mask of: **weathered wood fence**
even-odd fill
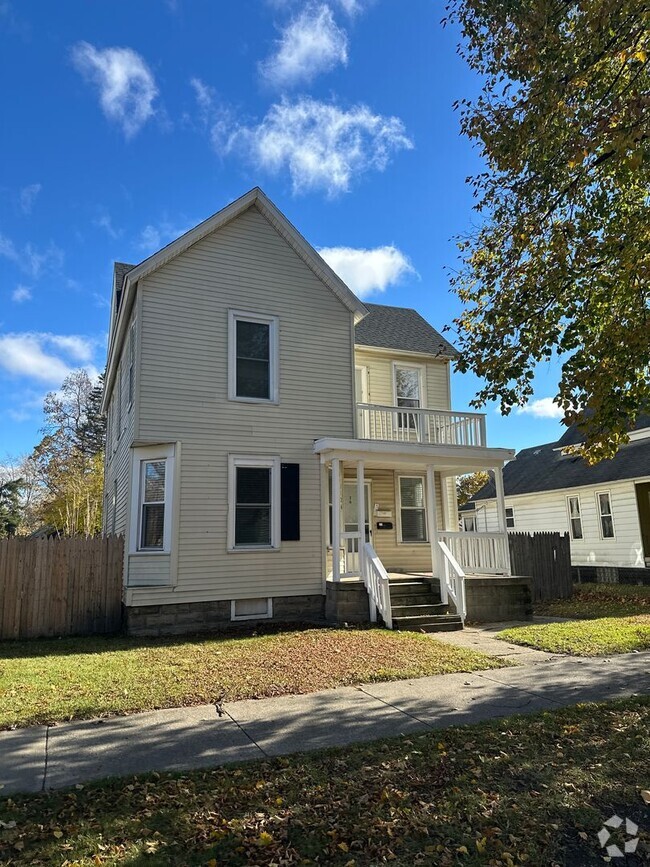
[[[0,639],[19,639],[43,636],[107,633],[120,630],[122,618],[123,539],[119,536],[33,540],[22,538],[0,539]]]
[[[572,585],[570,543],[568,533],[550,532],[538,532],[532,533],[516,532],[508,534],[512,574],[532,577],[532,602],[556,598],[569,598],[572,593]]]

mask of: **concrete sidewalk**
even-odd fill
[[[213,705],[165,710],[100,720],[64,723],[0,733],[0,795],[49,790],[104,777],[160,770],[184,770],[329,747],[540,710],[551,710],[564,705],[650,693],[650,651],[607,658],[587,659],[553,657],[536,663],[469,674],[456,674],[330,690],[318,693],[227,704],[220,718]]]

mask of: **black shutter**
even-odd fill
[[[281,541],[296,541],[300,539],[300,496],[299,473],[299,464],[289,464],[281,463]]]

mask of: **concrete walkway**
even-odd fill
[[[213,705],[157,711],[93,721],[64,723],[0,733],[0,795],[47,790],[105,777],[159,770],[184,770],[366,741],[539,710],[551,710],[564,705],[650,693],[650,651],[607,658],[587,659],[552,657],[534,663],[470,674],[448,675],[338,689],[311,694],[226,704],[220,717]]]

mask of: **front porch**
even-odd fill
[[[329,543],[324,558],[327,595],[333,595],[335,584],[361,584],[366,591],[370,622],[383,621],[388,628],[461,628],[467,615],[466,580],[473,576],[503,578],[511,575],[502,480],[502,465],[514,455],[511,450],[449,444],[326,439],[317,440],[313,448],[321,458],[324,526],[324,534]],[[494,533],[460,532],[456,493],[456,476],[479,469],[489,469],[494,472],[500,509],[500,530]],[[410,594],[404,591],[409,582],[414,585]],[[352,598],[352,588],[346,591],[346,598]]]

